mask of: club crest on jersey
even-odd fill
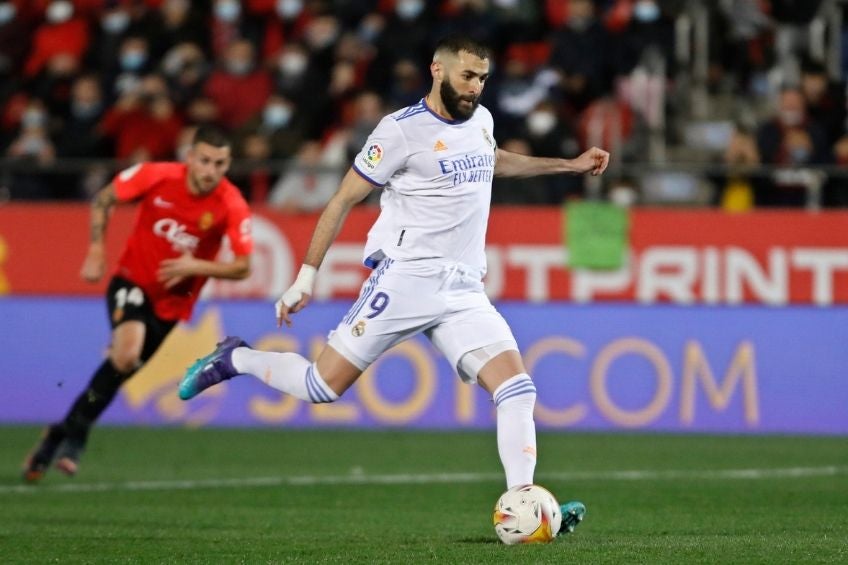
[[[198,225],[199,229],[204,230],[204,231],[208,229],[213,225],[214,221],[214,217],[212,213],[208,211],[203,213],[200,217],[198,221]]]
[[[493,148],[495,147],[495,143],[489,134],[486,128],[482,128],[482,130],[483,136],[488,145]]]
[[[371,171],[375,170],[377,166],[383,158],[384,151],[380,143],[372,143],[366,150],[362,162],[365,167]]]
[[[365,331],[366,322],[363,320],[359,320],[355,326],[351,330],[352,335],[355,337],[359,337],[363,335]]]

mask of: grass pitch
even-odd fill
[[[491,509],[504,488],[493,432],[321,431],[96,428],[78,477],[70,479],[53,472],[37,487],[21,486],[18,466],[40,432],[34,427],[4,427],[0,429],[0,562],[5,563],[450,563],[848,563],[848,451],[845,438],[801,437],[742,437],[575,434],[540,434],[537,479],[563,501],[577,498],[587,504],[587,519],[576,532],[545,546],[505,546],[498,542],[491,525]]]

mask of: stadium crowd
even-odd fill
[[[383,114],[419,101],[429,83],[429,63],[435,41],[450,32],[464,32],[493,47],[493,73],[482,102],[495,114],[497,143],[508,150],[542,156],[572,156],[590,144],[609,147],[617,164],[651,162],[648,139],[675,109],[673,92],[682,84],[675,25],[687,2],[672,0],[0,0],[0,142],[5,157],[2,176],[5,199],[84,199],[109,178],[102,159],[122,163],[181,158],[198,124],[214,123],[227,129],[234,138],[236,163],[232,177],[249,200],[293,211],[319,210],[336,188],[342,172]],[[848,164],[844,82],[834,82],[820,60],[806,56],[802,34],[820,7],[821,1],[761,0],[706,1],[711,21],[708,86],[710,93],[728,92],[744,100],[773,102],[771,114],[748,112],[737,118],[713,156],[730,171],[710,176],[712,188],[705,202],[740,210],[756,205],[804,205],[810,181],[803,166]],[[524,182],[519,188],[502,181],[494,193],[494,203],[554,204],[585,194],[583,178],[554,178]],[[612,199],[626,204],[646,199],[639,182],[625,176],[613,177],[606,189]],[[823,205],[848,205],[848,182],[837,175],[823,183]],[[657,86],[666,94],[661,118],[643,102]],[[760,165],[792,166],[791,171],[764,177],[749,172]],[[661,129],[664,144],[682,142],[674,127]],[[53,163],[88,163],[94,164],[57,172]]]

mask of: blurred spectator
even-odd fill
[[[160,75],[152,74],[145,77],[137,88],[129,90],[121,96],[114,108],[110,109],[104,118],[101,126],[103,133],[115,141],[115,156],[120,159],[127,159],[133,162],[168,159],[174,154],[176,138],[182,128],[182,121],[167,91],[167,83]]]
[[[99,123],[105,111],[105,103],[99,79],[93,75],[83,75],[75,80],[72,87],[69,108],[65,111],[63,125],[56,137],[56,151],[59,158],[81,159],[102,158],[111,156],[111,149],[99,128]],[[70,173],[62,175],[61,184],[69,193],[83,197],[91,197],[93,190],[99,190],[106,175],[111,172],[104,167],[95,165],[80,174]]]
[[[112,101],[120,97],[125,93],[136,89],[141,81],[141,77],[149,71],[153,65],[150,56],[149,43],[145,37],[137,35],[128,35],[121,41],[119,50],[111,64],[103,69],[104,83],[106,87],[104,91],[108,100]]]
[[[811,190],[816,190],[815,180],[811,175],[802,174],[804,168],[827,161],[828,148],[823,130],[807,116],[803,94],[798,88],[786,88],[779,95],[777,115],[760,126],[757,132],[757,145],[763,163],[792,168],[779,170],[775,173],[773,185],[764,195],[762,204],[782,206],[804,206]]]
[[[387,89],[388,93],[388,106],[391,111],[404,107],[415,104],[426,94],[426,86],[422,72],[416,63],[409,59],[402,59],[396,62],[392,70],[392,81]]]
[[[285,173],[274,186],[269,200],[270,204],[286,212],[309,212],[321,210],[337,190],[342,176],[340,170],[341,160],[346,158],[343,152],[340,156],[336,151],[337,147],[330,147],[325,151],[319,142],[310,141],[303,144],[296,157],[295,166]]]
[[[29,50],[32,31],[31,21],[26,14],[22,14],[16,2],[10,1],[0,1],[0,100],[4,100],[13,91],[18,88],[20,83],[19,76],[23,61]]]
[[[749,210],[755,206],[758,200],[762,200],[765,187],[763,177],[752,174],[752,170],[760,166],[760,157],[755,136],[743,127],[737,126],[732,133],[726,149],[722,157],[722,164],[726,166],[726,172],[716,178],[716,203],[724,210],[730,212],[741,212]]]
[[[92,31],[92,39],[87,57],[87,62],[93,69],[107,69],[115,66],[115,55],[119,50],[122,43],[129,31],[132,22],[129,8],[122,3],[111,0],[105,3],[104,8],[98,20],[98,24]]]
[[[313,58],[320,64],[326,63],[332,59],[335,46],[342,32],[341,24],[335,16],[326,14],[314,17],[308,23],[304,31],[304,42],[312,54]]]
[[[621,32],[613,35],[611,39],[611,44],[613,55],[611,62],[613,75],[617,77],[630,74],[640,62],[645,52],[652,47],[663,57],[669,75],[674,75],[674,22],[664,14],[660,5],[656,0],[634,0],[629,19]]]
[[[13,140],[6,153],[7,157],[16,161],[27,162],[37,166],[48,165],[54,161],[56,153],[48,134],[49,118],[45,105],[37,99],[33,99],[28,103],[23,112],[17,137]],[[25,169],[21,171],[13,170],[12,177],[9,188],[11,199],[17,199],[38,200],[55,198],[59,196],[53,192],[49,176],[37,170],[31,171]]]
[[[237,40],[230,44],[222,61],[222,65],[211,74],[205,86],[205,93],[217,106],[219,113],[219,121],[224,127],[233,130],[242,126],[250,119],[261,111],[272,90],[272,82],[270,74],[264,68],[257,68],[255,60],[255,51],[253,46],[248,40]]]
[[[53,0],[47,7],[45,14],[45,21],[35,31],[31,50],[24,66],[24,72],[27,77],[33,77],[40,73],[45,67],[56,63],[59,58],[62,65],[78,65],[84,54],[89,41],[89,33],[87,24],[84,19],[75,16],[73,3],[68,0]]]
[[[432,55],[430,37],[434,22],[434,14],[432,8],[423,0],[395,0],[393,11],[383,20],[381,16],[370,17],[369,27],[374,31],[369,33],[368,37],[376,46],[376,58],[369,70],[368,82],[371,87],[384,93],[389,87],[393,79],[393,70],[397,62],[401,60],[412,61],[414,65],[429,64]]]
[[[608,92],[609,88],[607,49],[611,42],[609,35],[596,16],[594,3],[590,0],[568,0],[568,17],[564,26],[557,30],[552,38],[553,44],[550,57],[550,66],[561,74],[560,85],[565,95],[566,102],[577,112],[582,111],[591,101]]]
[[[525,127],[526,137],[534,156],[545,157],[571,158],[579,153],[579,145],[571,128],[561,120],[556,108],[550,101],[542,101],[527,115]],[[576,176],[565,176],[563,177],[543,177],[539,179],[539,184],[545,187],[546,193],[539,194],[536,204],[554,204],[559,203],[566,199],[582,195],[583,181],[582,177]]]
[[[80,158],[101,157],[108,157],[108,148],[98,128],[99,122],[105,111],[105,104],[99,80],[94,75],[84,75],[75,80],[72,88],[69,108],[64,118],[64,124],[57,137],[56,144],[58,157]]]
[[[304,45],[300,43],[289,43],[275,60],[274,79],[275,90],[293,101],[300,107],[305,108],[315,101],[316,96],[320,97],[319,93],[322,86],[326,84],[325,80],[314,65],[310,65],[310,54]]]
[[[522,48],[527,44],[515,44],[506,51],[503,66],[487,85],[486,95],[495,100],[487,106],[495,114],[498,127],[495,133],[497,138],[507,138],[523,134],[523,124],[525,118],[539,102],[552,98],[552,89],[559,81],[559,75],[551,69],[538,70],[532,66],[533,62],[523,54]]]
[[[201,17],[199,10],[191,5],[190,0],[163,0],[154,19],[155,26],[151,31],[151,44],[154,55],[158,58],[164,56],[173,46],[186,43],[197,45],[205,55],[211,52],[210,38],[206,28],[206,24]]]
[[[801,67],[801,76],[800,87],[806,106],[806,111],[811,120],[823,128],[825,132],[827,145],[831,145],[846,132],[846,103],[845,88],[832,83],[823,65],[807,59]]]
[[[208,64],[200,47],[194,43],[184,42],[174,46],[166,52],[161,64],[162,70],[167,78],[171,94],[176,104],[183,109],[193,100],[197,99],[202,94],[208,69]]]
[[[265,21],[264,36],[261,48],[261,60],[266,61],[272,61],[279,57],[287,43],[302,40],[305,28],[314,15],[311,11],[305,8],[303,0],[277,0],[270,14],[264,15]]]
[[[261,132],[254,132],[241,139],[236,150],[236,157],[240,159],[238,169],[231,174],[233,181],[239,188],[247,200],[253,203],[263,203],[267,201],[270,190],[274,184],[277,176],[270,167],[268,161],[271,157],[271,147],[269,137]]]
[[[249,42],[255,50],[260,44],[263,30],[261,23],[257,18],[243,10],[241,0],[213,0],[212,9],[212,17],[210,23],[211,49],[213,57],[218,60],[227,56],[230,50],[230,46],[235,42]]]
[[[729,73],[730,84],[733,90],[762,96],[766,93],[752,80],[756,77],[760,81],[764,80],[767,67],[772,64],[771,45],[771,20],[766,12],[768,7],[762,0],[726,0],[718,3],[710,44],[716,52],[714,56],[718,58],[722,70],[726,69]]]
[[[261,113],[249,120],[239,131],[237,137],[238,141],[237,145],[243,147],[248,145],[246,140],[252,136],[261,135],[267,140],[268,148],[268,158],[277,159],[290,159],[295,155],[305,138],[306,123],[302,112],[299,112],[294,102],[281,95],[274,94],[269,97]]]

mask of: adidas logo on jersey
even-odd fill
[[[433,148],[434,152],[444,151],[448,149],[446,144],[441,140],[437,140]]]

